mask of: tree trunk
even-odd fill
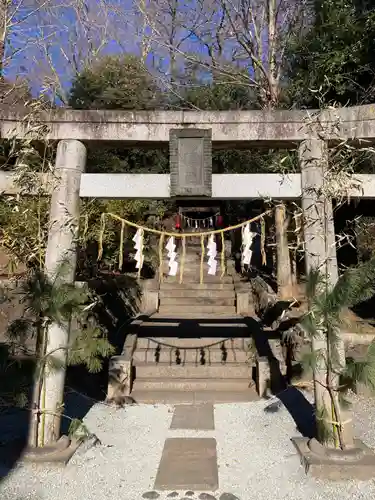
[[[284,202],[276,207],[275,218],[277,269],[278,294],[280,299],[287,299],[291,297],[292,293],[292,288],[291,265],[288,244],[286,211]],[[279,83],[277,75],[276,50],[277,20],[277,4],[276,0],[268,0],[267,10],[268,18],[268,78],[267,107],[272,109],[277,106],[279,98]]]
[[[277,274],[278,294],[280,299],[287,299],[291,297],[292,293],[291,287],[292,289],[291,267],[287,234],[287,222],[285,204],[281,203],[275,208],[275,220],[276,242],[277,268]]]
[[[277,4],[276,0],[268,0],[268,71],[268,94],[267,96],[269,108],[274,108],[277,106],[279,99],[279,84],[277,76],[276,51],[277,18]]]
[[[4,68],[5,48],[5,43],[7,32],[7,8],[8,2],[5,0],[0,0],[0,81],[3,77]]]

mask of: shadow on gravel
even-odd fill
[[[293,419],[299,432],[305,437],[311,438],[316,437],[316,428],[315,411],[314,407],[297,388],[288,385],[280,370],[279,362],[275,357],[272,351],[269,341],[270,338],[275,338],[275,332],[265,332],[262,327],[261,323],[248,316],[245,320],[251,332],[251,335],[254,341],[258,357],[267,357],[270,368],[270,387],[271,391],[279,400],[280,404],[271,404],[265,411],[276,413],[281,406],[283,404]]]
[[[29,428],[29,421],[30,415],[28,410],[17,408],[17,395],[26,394],[25,408],[30,406],[35,360],[32,354],[21,358],[10,355],[8,346],[4,343],[0,344],[0,481],[6,477],[17,464],[26,446]],[[136,279],[128,276],[117,276],[103,278],[89,281],[89,286],[97,292],[101,299],[94,311],[95,320],[105,331],[109,340],[115,348],[116,354],[120,354],[128,331],[128,321],[136,314],[140,296],[140,290]],[[83,419],[90,409],[96,402],[105,400],[108,382],[108,359],[103,359],[102,370],[96,374],[89,373],[85,366],[81,365],[68,367],[66,377],[66,386],[64,402],[65,406],[61,432],[67,435],[72,419]]]
[[[29,412],[26,408],[29,406],[29,402],[31,398],[32,383],[35,366],[35,362],[32,356],[23,356],[19,357],[14,354],[6,343],[1,343],[0,346],[0,482],[12,470],[18,461],[26,445],[29,427]],[[19,407],[18,404],[22,404],[25,409]]]
[[[288,386],[285,390],[275,396],[283,403],[283,404],[294,420],[298,431],[305,437],[310,438],[318,437],[317,436],[315,413],[314,407],[296,387]]]
[[[101,298],[93,312],[95,320],[105,333],[109,341],[115,349],[115,355],[121,355],[127,335],[130,331],[130,326],[131,319],[138,314],[141,291],[137,279],[127,275],[119,275],[115,276],[104,276],[88,281],[89,287]],[[64,401],[66,419],[62,419],[62,434],[68,434],[70,425],[73,419],[82,420],[96,402],[104,402],[107,394],[109,367],[109,359],[102,359],[102,369],[97,373],[89,373],[86,367],[81,365],[67,367],[66,386]]]
[[[29,412],[17,409],[18,408],[10,408],[0,413],[0,482],[9,474],[16,465],[26,446],[29,423]]]

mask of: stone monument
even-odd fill
[[[212,133],[210,129],[172,129],[170,132],[170,193],[171,197],[211,197],[212,193],[212,150],[211,139]]]

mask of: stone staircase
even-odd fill
[[[197,274],[184,274],[184,279],[183,283],[179,284],[179,278],[169,277],[160,284],[159,297],[159,315],[169,317],[197,317],[197,313],[201,318],[208,314],[217,316],[232,317],[236,317],[236,298],[233,280],[232,276],[226,276],[221,279],[217,276],[211,277],[205,277],[205,283],[199,284],[199,270]]]
[[[175,276],[169,276],[165,275],[163,280],[160,285],[159,296],[159,315],[167,317],[195,317],[214,314],[215,316],[236,317],[236,298],[233,277],[229,275],[220,277],[221,271],[218,265],[217,276],[211,276],[207,274],[208,266],[206,262],[204,264],[204,283],[200,285],[200,245],[190,241],[184,263],[183,280],[180,284],[180,275]],[[165,261],[164,269],[168,270],[168,263]]]
[[[248,401],[256,397],[252,381],[252,363],[247,362],[249,355],[248,348],[249,340],[247,327],[240,317],[220,318],[213,314],[209,319],[206,312],[204,320],[197,317],[203,315],[196,311],[197,318],[178,318],[172,319],[156,313],[138,327],[137,341],[133,357],[134,372],[135,377],[131,395],[136,401],[146,403],[175,403]]]
[[[236,315],[236,297],[233,277],[229,275],[220,278],[220,270],[215,277],[207,275],[207,263],[204,264],[204,283],[200,285],[200,249],[191,244],[186,255],[182,284],[178,273],[177,277],[165,276],[160,285],[158,312],[154,314],[137,328],[137,342],[133,356],[134,380],[131,394],[137,402],[150,403],[218,402],[247,401],[256,398],[252,380],[252,364],[247,362],[249,355],[248,350],[249,338],[248,329],[241,316]]]
[[[195,252],[187,254],[183,282],[179,282],[179,277],[165,276],[160,285],[158,311],[142,321],[134,321],[131,327],[126,355],[132,366],[130,395],[139,403],[188,403],[209,402],[218,403],[251,401],[258,398],[255,388],[254,377],[254,354],[248,350],[251,343],[251,330],[243,317],[236,313],[236,295],[233,276],[227,274],[222,279],[218,276],[208,276],[206,265],[203,285],[199,283],[200,258]]]

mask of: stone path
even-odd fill
[[[216,491],[218,487],[218,472],[216,446],[216,439],[209,437],[181,437],[168,437],[165,442],[163,451],[154,486],[156,490],[186,490]],[[212,405],[207,404],[203,405],[179,405],[175,407],[170,430],[214,430],[214,411]]]
[[[181,490],[186,489],[191,490],[216,491],[218,488],[218,470],[217,465],[216,442],[215,438],[167,438],[165,443],[154,486],[155,490]]]
[[[170,428],[172,430],[184,429],[201,430],[215,430],[214,421],[214,409],[212,404],[202,404],[200,405],[178,405],[174,407],[174,412]]]
[[[91,408],[85,419],[88,428],[99,437],[101,444],[81,454],[77,454],[66,468],[21,466],[17,467],[4,480],[0,480],[0,496],[1,500],[109,500],[175,499],[180,500],[306,500],[364,500],[375,498],[375,481],[351,482],[317,481],[305,474],[291,440],[297,434],[296,423],[283,405],[264,400],[251,403],[214,405],[214,413],[209,406],[195,408],[189,405],[184,408],[162,405],[133,405],[120,410],[99,404]],[[157,476],[166,460],[168,444],[173,439],[180,439],[180,451],[191,439],[199,439],[211,445],[216,441],[216,459],[211,461],[209,472],[216,469],[218,477],[218,488],[214,490],[171,486],[181,481],[172,473],[163,476],[171,489],[157,489]],[[354,407],[355,421],[355,434],[371,447],[375,449],[375,400],[356,397]],[[206,468],[204,480],[209,476]],[[189,471],[192,478],[193,468]]]
[[[240,500],[236,496],[229,493],[224,493],[217,497],[212,494],[202,492],[204,493],[197,494],[193,491],[180,492],[174,491],[166,495],[166,499],[170,499],[170,498],[178,500]],[[151,500],[160,498],[161,500],[161,495],[155,491],[151,491],[143,494],[142,498]]]

